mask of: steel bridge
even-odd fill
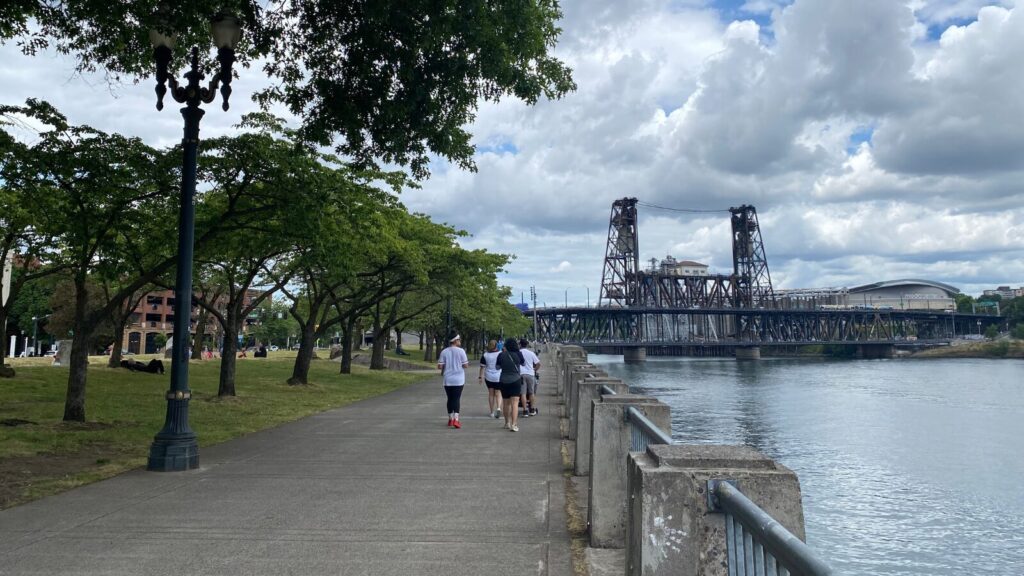
[[[616,351],[641,347],[649,353],[719,355],[740,347],[788,347],[818,344],[871,346],[934,345],[967,334],[975,334],[1000,321],[1000,317],[943,311],[900,310],[853,307],[845,309],[821,309],[807,302],[796,304],[775,297],[755,207],[747,205],[729,209],[732,232],[733,270],[731,274],[690,276],[659,269],[641,270],[639,264],[637,198],[623,198],[613,203],[598,307],[543,308],[530,312],[536,316],[535,338],[584,346],[593,351]]]

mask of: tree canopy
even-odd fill
[[[302,137],[320,144],[336,144],[338,151],[364,166],[379,161],[409,166],[416,178],[428,174],[429,153],[439,155],[465,168],[473,168],[471,136],[464,127],[472,121],[479,102],[513,96],[533,105],[540,97],[558,98],[575,88],[569,68],[551,53],[561,32],[556,24],[562,13],[556,0],[451,0],[445,1],[317,0],[260,2],[255,0],[164,2],[157,0],[112,3],[106,0],[13,0],[0,5],[0,41],[13,38],[27,55],[48,47],[75,57],[79,71],[102,69],[114,77],[147,78],[155,70],[147,33],[152,27],[178,37],[173,63],[181,64],[188,49],[209,45],[209,18],[221,11],[233,12],[242,19],[245,33],[235,55],[243,66],[260,65],[273,84],[253,96],[263,105],[282,104],[302,120]]]

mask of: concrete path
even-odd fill
[[[571,574],[559,434],[551,378],[542,382],[541,416],[521,420],[519,434],[503,430],[501,422],[487,416],[486,393],[476,381],[476,367],[472,363],[463,402],[463,430],[448,429],[443,392],[438,378],[369,400],[200,451],[200,470],[180,473],[133,472],[0,513],[0,575],[243,575],[490,576],[535,574],[567,576]]]

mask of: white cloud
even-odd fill
[[[1024,9],[1002,0],[749,0],[732,14],[757,20],[731,21],[706,0],[566,0],[558,54],[573,66],[579,90],[560,101],[528,107],[512,99],[482,106],[471,129],[479,146],[478,173],[467,173],[438,161],[433,178],[402,196],[408,206],[473,232],[466,245],[517,254],[504,279],[518,295],[536,286],[541,302],[583,304],[587,288],[596,303],[611,201],[626,196],[669,207],[720,209],[745,203],[757,205],[773,278],[782,287],[856,284],[896,277],[926,277],[974,289],[991,284],[1024,284],[1024,103],[1024,76],[1016,72],[1024,58]],[[172,144],[181,137],[181,120],[172,107],[156,113],[151,82],[115,88],[115,99],[101,77],[75,78],[70,62],[50,54],[28,60],[11,45],[0,47],[0,102],[20,102],[29,96],[46,97],[77,121],[141,136],[153,144]],[[732,268],[727,214],[683,215],[640,208],[641,258],[673,256],[700,260],[722,271]],[[231,112],[211,107],[203,121],[203,136],[226,134],[244,111],[254,108],[245,96],[267,81],[248,68],[236,83]]]
[[[572,267],[572,265],[569,261],[563,260],[556,266],[551,268],[549,271],[553,273],[560,273],[569,271]]]

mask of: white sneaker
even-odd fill
[[[514,425],[509,429],[513,432],[517,432],[519,431],[519,427],[516,425]]]

